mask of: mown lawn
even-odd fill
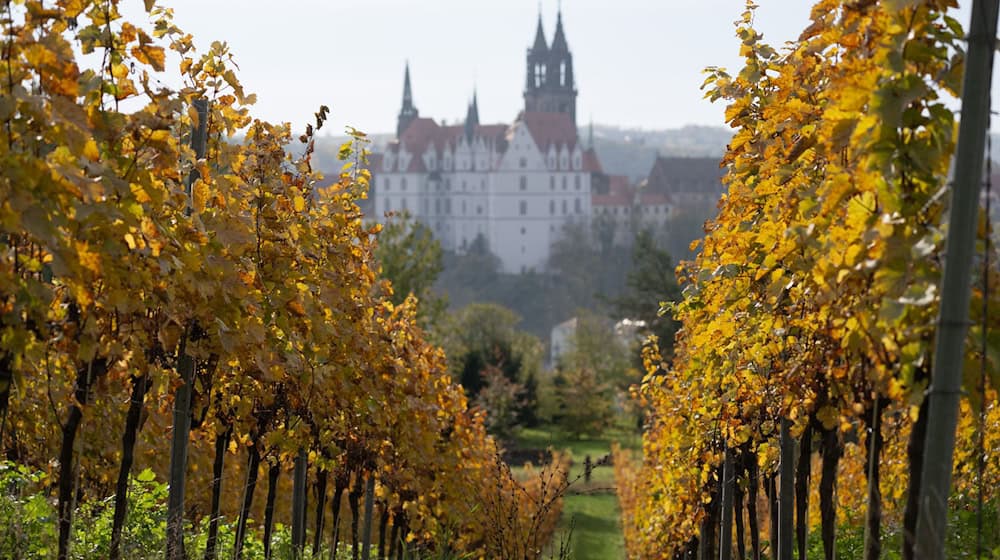
[[[586,455],[590,455],[592,461],[596,461],[610,453],[612,442],[616,441],[626,448],[637,448],[639,444],[639,435],[620,428],[607,432],[600,437],[576,439],[565,437],[557,428],[546,426],[539,428],[521,430],[516,444],[521,448],[534,449],[552,448],[557,451],[568,451],[573,459],[569,479],[574,482],[566,495],[557,541],[572,525],[571,558],[575,560],[616,560],[624,558],[624,544],[620,524],[620,512],[615,494],[613,469],[610,463],[596,468],[592,473],[591,481],[587,484],[582,477]]]

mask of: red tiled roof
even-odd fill
[[[639,201],[640,206],[666,205],[670,203],[670,199],[668,195],[662,193],[650,192],[640,192]]]
[[[421,155],[425,153],[427,148],[439,133],[440,129],[439,125],[431,118],[417,118],[412,121],[403,132],[399,140],[409,153],[416,155]]]
[[[617,176],[609,176],[609,190],[607,194],[596,194],[592,195],[592,206],[630,206],[633,202],[634,194],[634,190],[629,183],[628,177],[616,175]]]
[[[490,125],[479,125],[476,129],[476,135],[488,140],[493,140],[498,144],[500,144],[510,126],[506,124],[494,124]]]
[[[565,113],[552,113],[526,112],[521,115],[521,119],[527,127],[539,149],[544,152],[548,150],[549,146],[554,144],[558,147],[565,145],[571,150],[575,147],[578,139],[576,126],[569,114]]]
[[[602,173],[603,171],[601,164],[595,150],[592,147],[583,152],[583,170],[590,173]]]
[[[411,172],[422,172],[427,170],[422,157],[431,145],[439,154],[447,147],[457,145],[461,137],[465,132],[464,125],[440,126],[431,118],[418,118],[411,122],[409,126],[404,130],[401,137],[388,145],[387,150],[398,154],[401,144],[413,156],[406,171]],[[502,151],[507,147],[502,138],[510,126],[504,124],[476,125],[475,135],[493,141],[497,149]]]

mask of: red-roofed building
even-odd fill
[[[533,46],[527,51],[525,107],[512,124],[480,125],[477,97],[473,95],[464,124],[447,126],[420,115],[413,101],[409,67],[405,71],[403,101],[398,120],[397,139],[389,144],[378,166],[373,168],[373,195],[376,217],[384,220],[387,213],[406,211],[429,226],[446,250],[462,252],[481,234],[501,261],[504,272],[515,273],[546,269],[552,243],[557,240],[568,222],[591,220],[593,186],[606,190],[607,179],[592,148],[582,147],[576,123],[576,92],[572,63],[560,12],[552,45],[547,44],[540,19]]]
[[[659,230],[675,213],[675,207],[669,195],[658,192],[651,192],[642,185],[631,185],[627,176],[608,176],[608,190],[604,194],[594,193],[593,198],[593,218],[602,230],[611,236],[616,245],[628,246],[637,232],[643,229]]]

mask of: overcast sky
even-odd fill
[[[421,115],[451,121],[462,119],[474,87],[478,89],[481,122],[510,122],[521,108],[526,48],[532,43],[540,4],[547,40],[553,39],[558,0],[441,0],[162,0],[163,5],[174,8],[176,24],[194,35],[197,45],[205,47],[213,40],[227,40],[237,59],[244,88],[259,95],[255,115],[273,121],[289,121],[300,130],[321,103],[332,108],[331,132],[339,132],[348,124],[368,132],[393,132],[401,98],[404,63],[410,61],[415,101]],[[573,54],[578,91],[578,119],[582,125],[592,118],[596,123],[647,128],[679,127],[687,124],[722,125],[723,106],[702,99],[703,68],[714,64],[738,71],[740,62],[733,24],[743,10],[744,0],[562,0],[562,11],[566,35]],[[772,46],[796,37],[807,23],[811,0],[758,0],[757,27]],[[957,15],[967,25],[966,10]],[[123,0],[140,7],[138,0]]]

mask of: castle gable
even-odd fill
[[[540,151],[547,152],[551,146],[561,149],[574,149],[578,141],[577,128],[570,115],[565,113],[550,113],[528,112],[521,115],[521,120],[527,128]]]

